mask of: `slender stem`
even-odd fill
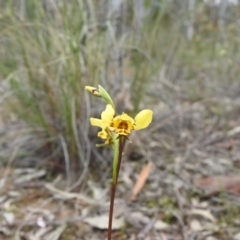
[[[123,153],[123,149],[125,144],[125,137],[120,137],[119,142],[119,156],[117,168],[117,180],[118,180],[119,173],[120,171],[121,161]],[[117,185],[117,181],[116,182]]]
[[[115,196],[116,184],[112,183],[111,190],[111,198],[110,202],[109,215],[108,230],[108,240],[111,240],[112,228],[112,222],[113,214],[114,200]]]
[[[125,142],[125,138],[120,136],[119,139],[119,151],[117,167],[117,174],[116,183],[112,182],[111,189],[111,196],[110,203],[109,214],[108,231],[108,240],[111,240],[112,228],[113,213],[114,203],[115,195],[118,179],[121,163],[121,162],[123,151],[124,146]]]

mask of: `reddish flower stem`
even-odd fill
[[[112,230],[112,225],[113,213],[114,203],[115,195],[118,179],[121,163],[123,151],[124,146],[125,142],[125,137],[121,137],[120,135],[119,140],[119,150],[118,161],[117,170],[116,183],[112,182],[111,189],[111,194],[110,203],[109,214],[108,231],[108,240],[111,240]]]

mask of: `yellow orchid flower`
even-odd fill
[[[103,111],[101,115],[101,119],[91,118],[90,117],[90,121],[93,126],[97,126],[103,129],[98,133],[98,137],[99,137],[103,139],[107,139],[109,134],[106,132],[106,128],[109,127],[111,122],[114,117],[115,112],[110,104],[109,103],[106,107],[105,111]]]
[[[113,148],[112,177],[111,197],[109,210],[108,233],[108,240],[112,239],[111,235],[112,233],[112,221],[114,205],[115,193],[117,185],[120,168],[126,139],[128,140],[128,135],[130,135],[132,130],[139,130],[145,128],[152,122],[153,112],[148,109],[143,110],[137,114],[134,119],[125,113],[117,116],[115,114],[115,107],[113,102],[110,96],[106,90],[102,86],[98,85],[98,89],[90,86],[86,86],[85,89],[90,92],[94,95],[103,99],[107,102],[106,108],[101,114],[101,119],[94,118],[90,118],[90,121],[93,126],[101,127],[101,132],[98,132],[98,137],[105,139],[105,143],[95,145],[98,147],[109,145]]]
[[[90,117],[90,121],[93,126],[97,126],[103,129],[99,132],[98,133],[98,137],[105,139],[105,143],[102,145],[110,145],[113,143],[112,138],[112,137],[110,134],[111,129],[109,127],[110,123],[113,118],[115,113],[111,105],[109,103],[106,107],[105,111],[103,111],[101,115],[101,119],[91,118]],[[101,145],[96,145],[99,146],[103,146]]]
[[[151,123],[152,119],[153,112],[151,110],[147,109],[143,110],[136,115],[135,119],[131,118],[131,117],[124,113],[121,115],[114,117],[115,113],[114,110],[110,104],[109,103],[106,107],[105,111],[103,111],[101,115],[101,119],[91,118],[90,117],[90,121],[93,126],[97,126],[102,128],[102,131],[99,132],[98,135],[100,138],[107,139],[109,135],[107,131],[114,132],[118,135],[128,136],[131,132],[133,130],[139,130],[145,128]]]

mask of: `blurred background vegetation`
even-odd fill
[[[21,166],[38,165],[66,171],[70,185],[75,177],[70,172],[78,171],[81,175],[80,183],[88,171],[88,166],[93,158],[97,165],[106,163],[93,145],[100,140],[95,137],[96,129],[89,128],[89,117],[98,115],[104,108],[103,103],[84,92],[84,85],[96,86],[100,84],[110,92],[117,104],[120,112],[126,111],[133,115],[144,107],[153,108],[162,103],[173,109],[179,101],[193,103],[214,96],[222,97],[227,96],[234,98],[240,93],[238,77],[240,73],[239,63],[240,29],[240,6],[235,2],[222,1],[178,0],[116,0],[112,1],[102,0],[97,1],[91,0],[78,1],[58,0],[0,0],[0,62],[1,144],[0,159],[1,163],[12,161]],[[154,111],[155,123],[161,119],[161,112]],[[214,114],[222,111],[216,108]]]

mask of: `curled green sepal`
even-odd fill
[[[99,89],[99,92],[101,96],[106,102],[112,106],[115,111],[115,107],[113,102],[110,96],[106,90],[100,85],[98,85]]]
[[[112,174],[114,175],[112,175],[113,179],[113,184],[116,184],[117,182],[117,169],[118,165],[119,153],[119,140],[118,138],[114,138],[113,143],[114,152],[113,165],[113,170]]]

